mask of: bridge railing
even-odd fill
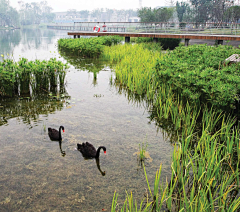
[[[94,27],[101,32],[119,32],[140,33],[156,33],[179,34],[210,34],[233,35],[240,35],[240,23],[219,23],[213,22],[201,23],[183,22],[185,23],[173,22],[72,22],[74,23],[62,24],[53,24],[47,28],[67,30],[74,31],[83,31],[92,32],[94,31]]]

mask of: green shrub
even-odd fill
[[[156,75],[156,80],[160,83],[166,83],[172,86],[172,89],[176,91],[190,101],[199,102],[199,104],[204,104],[207,102],[218,107],[232,107],[240,90],[240,78],[239,74],[240,64],[233,64],[230,66],[224,66],[224,60],[233,54],[238,53],[240,54],[240,50],[230,46],[221,46],[194,45],[186,47],[184,46],[177,48],[171,52],[167,53],[163,58],[157,60],[156,67],[157,72]]]

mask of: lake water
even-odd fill
[[[133,195],[138,201],[143,198],[147,188],[144,172],[136,154],[139,150],[139,144],[148,144],[147,149],[149,156],[145,163],[149,182],[152,187],[156,171],[163,163],[162,178],[163,182],[171,177],[171,158],[173,147],[163,130],[157,127],[155,123],[150,121],[147,103],[136,99],[129,92],[122,90],[117,86],[110,83],[110,78],[114,76],[114,71],[109,68],[107,62],[94,60],[81,60],[77,58],[71,60],[70,68],[67,73],[65,91],[58,91],[67,97],[64,101],[55,101],[47,95],[36,98],[28,98],[0,99],[0,211],[89,211],[110,211],[112,199],[115,191],[119,194],[118,201],[121,206],[127,193],[133,192]],[[17,61],[21,57],[25,57],[29,60],[39,59],[44,60],[54,57],[66,63],[66,57],[61,57],[58,52],[57,45],[57,39],[67,36],[67,31],[62,31],[39,29],[24,29],[12,31],[1,31],[0,46],[0,53]],[[95,159],[85,160],[77,149],[77,143],[90,142],[96,147],[104,145],[107,149],[106,156],[101,151],[99,165]],[[65,131],[61,148],[58,142],[50,141],[46,128],[51,127],[58,129],[60,125],[64,125]],[[99,70],[96,81],[91,71],[93,66]]]

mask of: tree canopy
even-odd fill
[[[169,8],[164,7],[160,8],[157,8],[151,9],[151,7],[145,7],[143,8],[138,10],[138,17],[140,17],[142,23],[143,22],[166,22],[170,20],[173,16],[174,9],[173,7]]]
[[[0,26],[7,26],[5,25],[12,26],[18,26],[19,24],[19,17],[18,12],[14,8],[9,5],[9,1],[5,0],[0,0]]]

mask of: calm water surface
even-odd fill
[[[126,192],[133,192],[134,197],[139,200],[144,197],[147,186],[143,169],[139,163],[136,153],[143,142],[148,144],[147,150],[150,156],[145,163],[149,181],[153,185],[156,170],[163,164],[162,177],[163,182],[171,173],[170,165],[173,147],[164,137],[161,130],[157,129],[154,123],[150,123],[149,114],[145,101],[139,102],[133,98],[130,98],[126,92],[119,92],[119,87],[110,84],[111,75],[114,79],[114,72],[108,67],[107,62],[91,61],[87,60],[78,66],[78,60],[75,60],[75,64],[71,66],[67,73],[65,91],[58,91],[65,94],[65,98],[61,102],[50,98],[47,94],[37,98],[30,98],[0,99],[0,207],[0,211],[98,211],[106,210],[110,211],[113,195],[116,190],[119,194],[118,201],[121,205],[125,198]],[[56,58],[66,63],[64,58],[59,55],[57,47],[57,40],[62,37],[67,37],[67,31],[31,30],[17,30],[6,32],[1,32],[0,54],[9,55],[17,61],[21,57],[25,57],[30,60]],[[75,150],[77,144],[87,141],[97,147],[102,145],[107,148],[107,155],[101,154],[98,165],[95,159],[85,160],[79,151]],[[47,132],[47,127],[59,128],[60,124],[65,127],[62,145],[49,139]],[[91,71],[92,67],[96,67],[99,71],[95,80]]]

